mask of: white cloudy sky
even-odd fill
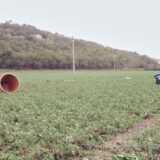
[[[138,52],[141,54],[146,54],[152,57],[156,58],[160,58],[160,0],[2,0],[0,6],[0,22],[4,22],[8,20],[11,20],[16,23],[22,24],[24,23],[33,25],[41,29],[47,30],[53,32],[57,32],[64,35],[82,39],[94,41],[101,44],[115,48]]]

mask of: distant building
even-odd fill
[[[38,34],[33,34],[32,36],[38,39],[43,39],[42,35]]]
[[[14,38],[19,39],[24,39],[26,38],[22,35],[18,36],[13,36]]]

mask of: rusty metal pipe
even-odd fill
[[[9,74],[5,74],[1,77],[0,82],[0,91],[7,92],[15,92],[19,89],[20,83],[18,79],[15,75],[8,73]]]

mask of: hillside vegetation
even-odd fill
[[[24,24],[24,25],[15,24],[11,22],[0,23],[0,68],[19,69],[68,69],[72,68],[72,43],[70,38],[64,36],[57,33],[53,34],[49,32],[40,30],[33,26]],[[131,68],[135,69],[139,68],[150,69],[156,69],[158,65],[156,61],[146,56],[145,55],[141,56],[135,52],[131,52],[114,49],[109,47],[105,47],[99,44],[92,42],[81,40],[75,39],[76,69],[113,69],[114,63],[114,55],[116,62],[116,69]]]

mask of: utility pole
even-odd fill
[[[74,38],[72,36],[72,56],[73,68],[73,73],[75,76],[75,55],[74,42]]]
[[[115,64],[116,64],[115,60],[116,56],[114,55],[113,54],[114,64],[114,71],[116,68]]]
[[[124,58],[124,64],[123,68],[126,69],[126,64],[125,66],[126,60],[125,56]]]

